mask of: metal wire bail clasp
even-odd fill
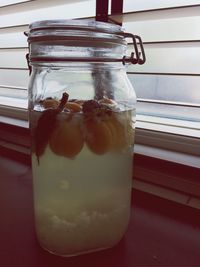
[[[131,38],[133,42],[133,44],[134,52],[131,52],[131,56],[130,57],[124,56],[123,60],[123,64],[128,63],[135,64],[139,64],[141,65],[145,63],[146,59],[146,58],[142,41],[140,36],[134,35],[130,33],[125,33],[123,34],[125,38]]]
[[[26,55],[26,59],[29,71],[29,75],[31,75],[32,69],[31,65],[30,64],[30,55],[29,57],[30,53],[29,43],[28,45],[28,51],[29,51]],[[28,37],[28,32],[24,32],[24,35]]]

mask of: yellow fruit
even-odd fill
[[[115,147],[118,140],[118,133],[116,127],[111,118],[110,118],[105,121],[107,126],[109,129],[111,133],[112,137],[112,141],[111,148],[113,149]]]
[[[101,155],[109,151],[111,147],[112,143],[112,134],[110,130],[107,126],[105,122],[101,120],[98,121],[98,120],[93,119],[86,122],[86,142],[89,148],[95,153]]]
[[[55,99],[47,99],[42,101],[42,105],[43,105],[45,109],[52,108],[57,108],[59,104],[59,101]]]
[[[82,110],[82,106],[77,103],[73,102],[68,102],[65,104],[65,108],[69,110],[74,113],[79,112]]]
[[[125,115],[123,122],[119,120],[116,114],[111,115],[106,121],[107,125],[109,128],[112,134],[112,149],[115,150],[121,150],[128,147],[132,146],[134,143],[134,130],[131,124],[131,121]]]
[[[79,104],[81,107],[83,105],[85,101],[83,100],[76,100],[75,103]]]
[[[116,105],[116,102],[114,100],[107,98],[103,97],[105,98],[100,99],[98,102],[101,104],[107,104],[112,105]]]
[[[116,115],[112,115],[107,121],[107,124],[110,129],[112,133],[112,149],[117,150],[124,148],[126,145],[126,134],[124,126],[120,121],[119,123],[118,119],[114,116]]]
[[[135,145],[134,144],[135,133],[135,129],[134,129],[132,124],[131,123],[131,122],[128,123],[127,132],[127,138],[128,142],[127,140],[129,146]]]
[[[49,140],[49,144],[51,149],[55,154],[71,158],[77,155],[81,150],[83,146],[84,142],[84,140],[82,132],[80,127],[80,123],[74,120],[76,119],[71,119],[69,120],[64,120],[57,122],[56,126]]]

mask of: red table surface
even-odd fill
[[[65,258],[53,255],[45,251],[38,245],[35,234],[34,227],[34,223],[32,193],[32,183],[30,170],[28,167],[23,173],[17,174],[13,171],[10,175],[6,175],[0,171],[0,206],[1,210],[0,225],[0,267],[39,267],[52,266],[59,267],[63,266],[74,267],[84,266],[107,267],[166,267],[200,267],[200,241],[199,212],[150,195],[139,191],[133,191],[131,217],[128,229],[124,237],[119,244],[113,248],[99,252],[70,258]],[[8,168],[12,168],[11,164]]]

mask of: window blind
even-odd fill
[[[28,95],[27,91],[28,81],[29,78],[27,64],[25,56],[28,51],[27,46],[27,38],[23,34],[28,28],[29,23],[37,20],[52,19],[68,19],[81,18],[94,17],[96,4],[95,0],[56,0],[58,1],[49,0],[21,1],[12,0],[8,1],[0,1],[0,18],[1,16],[0,25],[0,102],[1,106],[0,110],[0,114],[6,114],[5,109],[9,109],[10,107],[17,107],[18,109],[27,108],[27,99]],[[11,114],[16,117],[18,114],[14,112],[10,113],[10,109],[7,114]]]
[[[124,0],[123,25],[127,31],[141,36],[143,41],[147,60],[143,66],[137,65],[131,65],[127,71],[130,79],[136,91],[138,102],[137,108],[138,114],[149,116],[156,116],[162,118],[173,118],[177,120],[200,122],[200,89],[199,85],[200,79],[200,32],[199,28],[200,22],[200,1],[156,1],[152,0],[148,1],[139,1]],[[196,130],[200,130],[200,123],[194,123],[193,126]],[[132,44],[130,42],[129,50]]]
[[[148,0],[124,0],[122,17],[123,25],[127,32],[131,32],[141,36],[144,44],[147,60],[144,65],[132,65],[127,68],[127,72],[136,92],[138,99],[137,113],[143,115],[166,117],[200,122],[200,90],[199,86],[200,76],[200,0],[168,0],[164,1]],[[27,39],[22,33],[28,29],[28,24],[36,20],[51,19],[91,18],[95,16],[96,0],[46,0],[24,1],[11,0],[9,1],[0,1],[0,14],[1,18],[0,27],[0,104],[4,106],[14,106],[26,108],[27,104],[28,71],[25,56],[27,52]],[[130,54],[132,45],[130,40],[127,54]],[[112,19],[118,20],[118,15],[114,15]]]

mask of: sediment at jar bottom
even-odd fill
[[[94,211],[90,213],[83,210],[83,211],[73,216],[59,217],[58,215],[54,215],[48,210],[44,210],[36,211],[36,231],[38,240],[42,247],[45,248],[53,253],[64,256],[70,256],[76,254],[86,253],[89,251],[93,251],[112,247],[120,241],[124,235],[129,221],[129,207],[125,208],[126,207],[119,207],[109,213],[102,213]]]

